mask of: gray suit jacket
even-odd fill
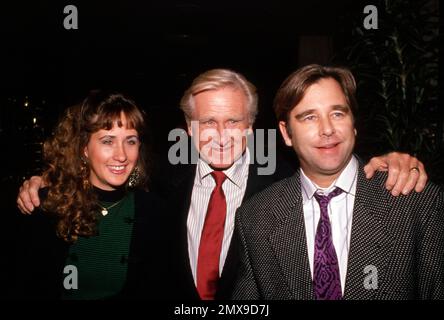
[[[386,174],[378,172],[373,179],[367,180],[360,165],[353,215],[352,230],[344,299],[444,299],[444,195],[442,190],[430,182],[422,193],[414,192],[407,196],[392,197],[384,186]],[[235,235],[240,243],[241,265],[233,294],[234,299],[314,299],[307,249],[299,170],[295,175],[274,184],[253,197],[240,208],[236,215]]]

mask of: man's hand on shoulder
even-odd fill
[[[43,180],[41,176],[32,176],[29,180],[25,180],[22,186],[20,187],[18,196],[17,197],[17,205],[20,211],[24,214],[31,214],[36,207],[40,206],[40,201],[38,193],[40,188],[42,188],[45,186]]]
[[[396,196],[401,194],[408,195],[413,189],[417,192],[421,192],[424,188],[428,179],[423,163],[416,158],[408,154],[396,152],[392,152],[378,157],[373,157],[364,168],[364,170],[368,179],[372,178],[376,171],[388,171],[388,177],[385,185],[386,185],[387,190],[391,190],[391,195]]]

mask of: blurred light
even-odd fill
[[[37,120],[36,118],[33,118],[33,123],[36,124]]]
[[[28,107],[28,101],[25,101],[24,106],[27,107]]]

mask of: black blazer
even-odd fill
[[[128,259],[127,279],[120,293],[112,298],[121,299],[137,298],[144,299],[165,299],[169,289],[168,275],[172,272],[169,268],[167,254],[171,251],[168,245],[168,241],[165,237],[165,231],[168,211],[163,200],[153,192],[146,192],[138,190],[135,194],[135,219],[127,222],[134,224]],[[14,298],[45,299],[59,299],[61,295],[63,282],[63,270],[70,246],[56,236],[54,226],[51,220],[40,211],[30,216],[21,217],[22,225],[16,252],[16,262],[17,268],[14,294]]]
[[[437,186],[429,182],[422,193],[412,193],[407,196],[394,197],[383,187],[388,174],[379,172],[370,180],[365,178],[362,166],[359,166],[356,195],[354,206],[348,265],[344,295],[344,299],[378,299],[383,300],[398,299],[444,299],[444,192]],[[241,264],[233,295],[234,299],[314,299],[307,249],[299,171],[294,176],[276,183],[252,198],[239,209],[236,215],[235,235],[240,243],[241,249]],[[372,285],[365,286],[366,279],[372,273]]]
[[[174,221],[171,236],[173,249],[171,257],[173,260],[172,264],[174,267],[174,292],[171,292],[170,298],[177,300],[200,300],[192,275],[188,251],[187,226],[187,219],[190,206],[194,180],[197,166],[195,165],[177,165],[169,168],[168,174],[164,175],[164,178],[168,176],[173,178],[168,185],[163,187],[162,193],[169,199],[169,204],[172,211],[170,215]],[[273,175],[258,175],[256,164],[250,164],[247,185],[243,201],[245,201],[255,194],[275,182],[291,175],[294,171],[285,161],[278,161],[276,170]],[[231,242],[222,273],[218,285],[218,289],[216,293],[216,299],[227,299],[230,297],[237,274],[238,266],[238,252],[235,241]]]

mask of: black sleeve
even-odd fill
[[[67,251],[68,245],[56,236],[54,222],[50,219],[40,209],[36,209],[31,216],[19,215],[17,232],[14,236],[15,249],[14,260],[15,269],[12,293],[12,297],[19,299],[59,299],[63,273],[63,266]]]

